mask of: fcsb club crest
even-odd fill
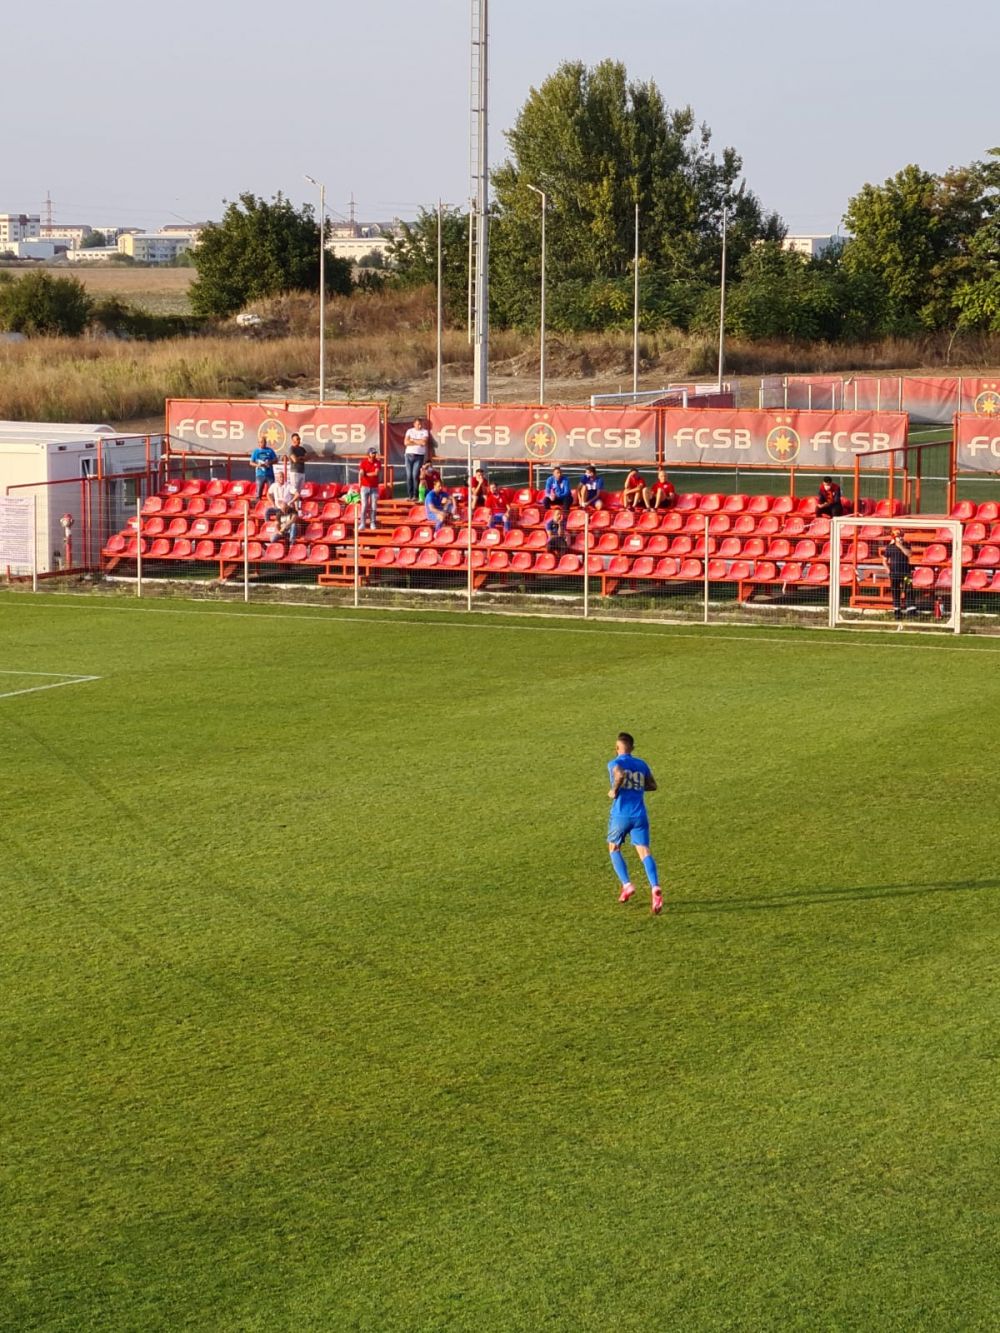
[[[279,449],[286,441],[286,432],[282,423],[273,418],[269,418],[262,422],[257,433],[259,446],[269,446],[274,449]]]
[[[992,385],[987,389],[980,393],[974,401],[974,411],[976,415],[993,418],[1000,419],[1000,394],[996,385]]]
[[[558,437],[556,431],[548,422],[539,421],[532,424],[525,434],[525,446],[528,453],[531,457],[540,460],[548,459],[555,453],[558,443]]]
[[[770,458],[777,463],[786,464],[794,462],[800,452],[801,442],[798,434],[789,424],[775,426],[766,437],[765,445],[766,451]]]

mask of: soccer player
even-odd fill
[[[651,912],[659,915],[664,905],[658,878],[658,870],[650,849],[648,816],[645,805],[645,793],[657,791],[657,784],[648,763],[633,755],[634,739],[629,733],[622,732],[617,736],[616,757],[607,764],[611,782],[609,797],[612,801],[608,830],[608,848],[612,865],[622,886],[618,902],[627,903],[635,892],[621,848],[628,835],[642,863],[651,888]]]

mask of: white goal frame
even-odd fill
[[[947,531],[951,534],[952,550],[950,605],[948,615],[935,625],[940,630],[961,634],[962,547],[964,539],[963,523],[953,519],[899,515],[888,519],[871,515],[851,515],[831,519],[830,548],[829,624],[831,629],[847,623],[841,615],[841,591],[840,584],[842,539],[854,529],[873,526],[900,527],[904,532],[922,530]]]

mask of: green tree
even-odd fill
[[[74,278],[56,277],[46,272],[30,272],[14,281],[0,284],[0,328],[30,335],[54,335],[77,336],[87,327],[92,310],[92,302],[82,284]]]
[[[99,230],[94,230],[88,236],[84,237],[81,243],[81,249],[87,249],[105,247],[109,244],[105,233]]]
[[[237,201],[228,203],[221,222],[204,227],[194,258],[198,276],[190,290],[191,307],[197,314],[223,317],[231,315],[253,300],[291,290],[315,290],[318,284],[320,232],[310,204],[298,210],[279,193],[270,202],[244,192]],[[347,293],[351,290],[351,265],[329,254],[325,263],[327,293]]]
[[[392,240],[389,252],[392,284],[406,288],[437,285],[438,209],[421,210],[413,223],[401,223],[399,235]],[[442,269],[446,314],[451,321],[464,318],[467,300],[468,266],[468,214],[456,209],[446,208],[442,210]]]
[[[581,296],[590,283],[616,283],[628,278],[633,264],[635,205],[640,209],[640,250],[644,271],[672,283],[701,284],[717,278],[721,245],[721,212],[724,201],[730,209],[729,252],[734,265],[761,238],[780,238],[784,231],[776,215],[765,215],[758,201],[740,180],[741,160],[731,147],[714,156],[709,128],[697,122],[691,107],[670,110],[655,83],[631,83],[622,64],[608,60],[591,69],[579,62],[565,63],[529,96],[507,138],[512,156],[493,176],[497,210],[491,238],[493,312],[504,322],[527,325],[537,322],[540,255],[540,202],[528,185],[543,189],[548,196],[547,265],[559,323],[557,288],[564,283],[575,284]],[[586,298],[564,311],[567,327],[589,325]]]

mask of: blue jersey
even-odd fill
[[[278,456],[270,446],[259,446],[251,453],[250,462],[254,465],[258,479],[265,476],[268,480],[273,479],[273,466],[277,461]]]
[[[636,821],[645,823],[647,819],[645,799],[646,779],[652,776],[650,768],[646,762],[630,754],[615,756],[608,764],[609,779],[612,786],[614,782],[614,771],[616,767],[622,769],[625,775],[616,797],[612,804],[610,814],[613,821]]]
[[[570,483],[567,476],[563,475],[558,478],[550,476],[546,482],[545,489],[545,494],[548,498],[558,500],[571,499],[572,493]]]

